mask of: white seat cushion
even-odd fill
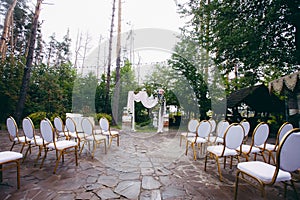
[[[59,150],[65,149],[71,147],[77,146],[77,143],[74,141],[64,140],[60,140],[62,141],[57,141],[56,144],[56,148]],[[47,146],[50,148],[55,149],[54,143],[51,143]]]
[[[104,135],[114,135],[112,136],[117,135],[120,133],[117,131],[112,131],[108,132],[110,131],[106,131],[101,133]]]
[[[60,132],[57,134],[61,137],[68,136],[68,132]]]
[[[34,145],[36,141],[36,145],[43,145],[43,139],[41,138],[36,138],[35,142],[34,140],[31,140],[31,144]]]
[[[20,153],[11,151],[2,151],[4,152],[0,152],[0,164],[3,164],[7,162],[19,159],[20,159],[24,156]]]
[[[93,131],[95,132],[93,133],[97,134],[101,134],[103,132],[101,130],[97,129]]]
[[[265,147],[265,149],[269,150],[270,151],[275,149],[276,147],[277,146],[273,144],[269,144],[267,143]],[[264,148],[264,144],[262,145],[260,145],[259,148]]]
[[[189,137],[195,137],[196,135],[196,133],[190,132],[185,132],[181,133],[182,136]]]
[[[25,142],[25,136],[21,136],[21,137],[16,138],[18,137],[14,138],[15,143],[16,142],[18,142],[19,141],[23,143]],[[27,139],[30,141],[30,140],[28,137]],[[18,138],[19,138],[19,139],[18,140]]]
[[[237,168],[244,172],[245,172],[261,180],[266,183],[268,183],[272,180],[276,167],[272,165],[268,164],[264,162],[258,161],[248,161],[250,162],[246,162],[238,163]],[[288,172],[281,170],[279,170],[276,182],[283,181],[287,181],[291,179],[291,174]]]
[[[206,143],[207,141],[207,139],[199,137],[197,137],[196,142],[197,143]]]
[[[83,138],[84,136],[84,134],[83,133],[79,133],[76,135],[76,132],[69,132],[69,136],[73,138],[77,138],[77,135],[78,135],[79,138]]]
[[[212,153],[218,156],[221,156],[223,151],[224,146],[222,145],[218,145],[214,146],[211,146],[207,147],[207,151]],[[226,147],[223,155],[224,156],[233,156],[238,154],[236,150],[227,148]]]
[[[95,139],[98,141],[99,140],[106,140],[106,136],[100,135],[95,135]],[[88,136],[86,139],[90,141],[94,140],[94,137],[92,136]]]
[[[215,142],[218,143],[224,143],[224,139],[220,137],[217,137]]]
[[[251,147],[250,145],[244,145],[244,144],[241,146],[242,148],[241,152],[242,151],[244,153],[248,153]],[[250,153],[259,153],[260,151],[261,150],[257,147],[255,147],[253,146]],[[240,151],[240,149],[239,146],[236,150]]]

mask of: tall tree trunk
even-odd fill
[[[33,59],[34,50],[36,38],[37,29],[38,25],[38,20],[40,12],[40,8],[43,0],[37,0],[37,4],[36,4],[32,27],[31,31],[29,47],[28,54],[26,60],[26,65],[24,69],[24,71],[21,88],[18,102],[16,110],[16,119],[18,123],[19,121],[20,123],[23,112],[27,94],[28,86],[29,86],[30,76]]]
[[[119,120],[119,102],[120,84],[120,73],[121,51],[121,4],[122,4],[121,0],[119,0],[118,5],[118,28],[117,37],[116,58],[116,78],[115,93],[114,98],[115,96],[114,103],[114,116],[115,124],[118,124]]]
[[[113,32],[114,22],[115,4],[116,0],[113,0],[112,14],[111,23],[110,35],[109,42],[108,62],[107,73],[107,82],[106,86],[105,103],[105,112],[108,113],[109,111],[109,97],[110,89],[111,73],[110,75],[111,67],[111,62],[112,46]]]
[[[6,14],[5,20],[4,23],[3,32],[0,41],[0,52],[2,59],[2,61],[5,60],[6,56],[7,42],[9,39],[9,31],[12,26],[13,12],[17,2],[17,0],[14,0],[8,10]]]

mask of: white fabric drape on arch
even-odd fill
[[[135,119],[134,112],[135,114],[135,110],[134,106],[135,107],[134,103],[136,102],[140,102],[142,103],[144,107],[148,108],[152,108],[156,106],[158,103],[158,98],[154,98],[152,95],[149,97],[146,91],[141,91],[136,94],[135,95],[133,91],[129,91],[128,94],[127,108],[130,114],[131,112],[132,116],[132,130],[135,131],[135,127],[134,125]],[[161,120],[160,118],[159,120]]]

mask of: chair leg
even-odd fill
[[[17,188],[20,189],[20,164],[19,160],[16,161],[17,165]]]
[[[195,143],[191,143],[192,148],[193,150],[193,154],[194,160],[197,160],[196,150],[195,147]]]
[[[119,146],[119,134],[117,137],[117,146]]]
[[[4,182],[3,181],[3,166],[4,165],[0,164],[0,183]]]
[[[48,149],[47,148],[43,148],[45,149],[45,154],[41,163],[40,168],[40,170],[43,166],[44,161],[47,155]]]
[[[76,166],[78,166],[78,157],[77,150],[77,146],[75,146],[75,158]]]
[[[64,152],[64,150],[61,150],[59,153],[59,155],[56,161],[56,163],[53,173],[54,175],[56,172],[56,170],[58,166],[60,158],[63,156]]]
[[[25,144],[25,143],[23,143],[21,148],[20,152],[21,154],[24,148]]]
[[[84,142],[80,150],[79,154],[80,156],[82,152],[85,144],[85,142]],[[77,148],[76,147],[76,149],[77,149]]]
[[[241,172],[238,170],[236,174],[235,188],[234,199],[235,200],[237,200],[238,187],[239,181],[239,176]]]
[[[218,156],[215,156],[216,162],[217,162],[219,177],[220,181],[222,181],[222,178],[221,169]],[[225,162],[226,156],[225,158],[224,156],[224,164]]]
[[[186,151],[185,155],[187,155],[188,151],[188,139],[186,142]]]
[[[27,156],[29,149],[31,152],[31,145],[29,144],[25,154],[23,158],[23,161],[21,162],[24,162]]]
[[[97,143],[95,142],[93,142],[93,146],[92,157],[93,160],[94,156],[94,155],[96,148]]]
[[[113,137],[111,136],[110,135],[109,147],[108,147],[109,149],[112,144],[112,141]]]
[[[14,141],[10,149],[11,152],[16,142]]]
[[[265,157],[263,152],[261,152],[261,154],[265,163],[267,163],[267,161]]]
[[[207,161],[207,157],[210,155],[206,154],[205,159],[204,171],[206,171]]]
[[[42,149],[40,145],[39,148],[39,152],[36,159],[34,163],[34,165],[35,167],[41,155],[41,154]]]

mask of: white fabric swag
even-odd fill
[[[144,107],[148,108],[152,108],[156,106],[158,103],[158,98],[154,98],[152,95],[149,97],[146,91],[141,91],[135,95],[133,91],[129,91],[128,93],[128,97],[127,108],[130,112],[133,112],[134,110],[134,102],[140,102],[142,103]]]

